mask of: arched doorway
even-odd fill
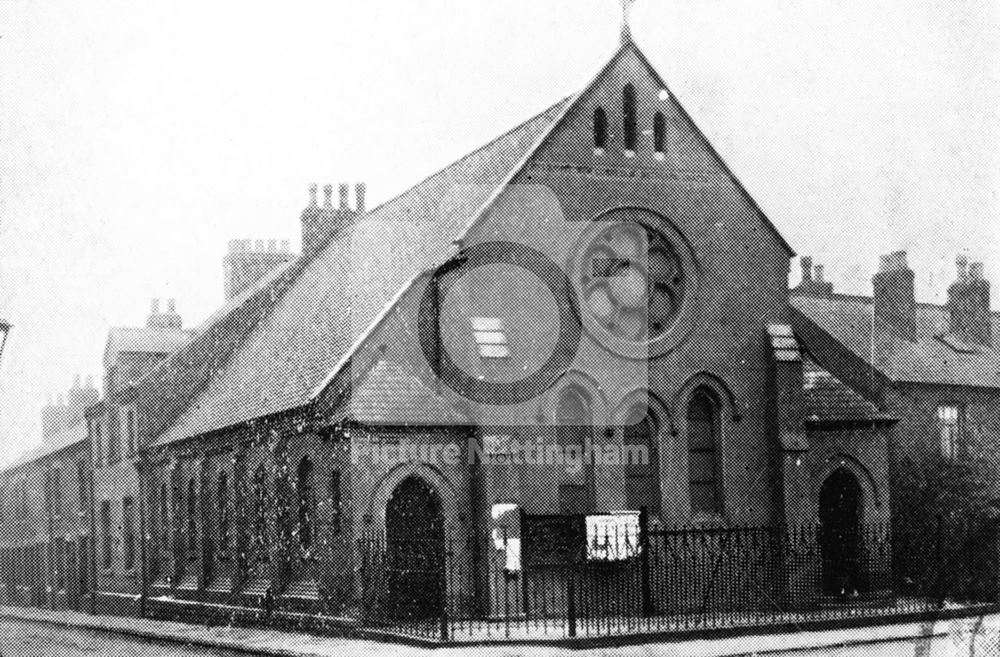
[[[436,618],[442,612],[445,593],[445,560],[444,520],[440,498],[430,485],[419,477],[411,476],[402,481],[393,492],[386,506],[386,555],[388,570],[388,605],[393,616],[402,619]]]
[[[822,486],[819,497],[820,543],[822,558],[822,591],[826,595],[847,596],[862,592],[863,587],[861,561],[861,507],[862,497],[860,484],[855,476],[844,468],[839,468],[830,475]]]

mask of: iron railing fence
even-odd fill
[[[521,537],[496,535],[483,542],[408,540],[388,544],[378,539],[357,542],[361,626],[424,639],[455,641],[546,639],[723,630],[769,626],[796,626],[936,612],[943,604],[973,606],[997,603],[997,586],[982,587],[972,596],[954,592],[942,596],[942,578],[905,582],[893,575],[892,535],[888,525],[870,524],[855,528],[849,537],[828,534],[822,526],[650,529],[637,535],[612,533],[575,548],[549,546],[567,559],[536,560],[518,553]],[[983,575],[996,580],[995,571]]]

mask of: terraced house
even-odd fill
[[[97,612],[376,625],[400,631],[488,633],[494,622],[561,623],[568,617],[661,619],[660,630],[708,610],[739,612],[779,608],[791,612],[863,600],[892,606],[890,511],[892,454],[917,442],[956,455],[972,438],[996,443],[1000,353],[992,345],[993,317],[981,268],[962,269],[947,308],[915,303],[912,275],[900,253],[885,258],[871,298],[839,295],[805,259],[803,283],[789,290],[792,250],[625,30],[620,46],[587,86],[377,207],[367,209],[364,186],[313,189],[300,218],[302,252],[233,242],[226,260],[226,304],[195,329],[184,330],[176,313],[155,308],[145,329],[113,329],[107,343],[104,399],[87,410],[87,436],[76,435],[75,457],[86,444],[91,508],[78,530],[92,577],[78,591]],[[50,453],[3,472],[5,537],[17,535],[44,546],[39,516],[11,511],[24,489],[38,495],[40,481],[20,478],[26,467],[48,471]],[[21,595],[18,562],[53,564],[51,555],[6,545],[5,599],[40,604]],[[588,458],[579,463],[524,456],[535,454],[645,454],[645,459]],[[579,632],[575,619],[557,631]]]

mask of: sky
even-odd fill
[[[0,315],[15,324],[0,364],[0,463],[40,441],[39,410],[48,396],[65,392],[75,374],[92,375],[100,386],[102,353],[109,326],[142,325],[152,298],[174,298],[187,326],[197,325],[223,301],[222,259],[231,238],[299,240],[298,218],[310,183],[367,182],[370,206],[390,197],[586,84],[617,47],[620,13],[617,0],[404,0],[259,3],[172,1],[59,3],[0,0]],[[959,251],[984,262],[987,277],[994,280],[993,308],[1000,308],[1000,224],[997,220],[1000,183],[1000,3],[807,0],[638,0],[632,15],[633,35],[682,103],[793,248],[823,264],[837,291],[867,294],[879,254],[905,248],[917,276],[917,300],[943,303]]]

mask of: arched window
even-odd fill
[[[173,538],[172,549],[175,554],[175,558],[179,560],[183,557],[184,544],[183,539],[183,518],[184,514],[183,495],[183,486],[178,473],[175,472],[172,476],[172,490],[173,494],[172,523]]]
[[[654,149],[657,154],[662,155],[665,153],[666,139],[666,123],[664,115],[662,112],[656,112],[654,119]]]
[[[267,513],[266,474],[262,464],[256,470],[254,476],[254,523],[253,527],[254,547],[262,561],[268,561],[269,557],[267,549],[266,533]]]
[[[624,430],[626,502],[627,509],[636,510],[645,507],[650,514],[658,514],[660,507],[660,496],[657,439],[660,427],[647,404],[638,404],[629,411]]]
[[[634,86],[631,83],[627,83],[623,90],[623,125],[624,145],[626,150],[635,152],[637,141],[636,93]]]
[[[227,558],[230,547],[230,515],[229,484],[227,472],[219,472],[217,488],[218,521],[217,525],[219,558],[223,560]]]
[[[169,512],[169,507],[167,486],[165,483],[161,485],[159,505],[160,529],[160,544],[161,548],[164,553],[169,553],[170,549]]]
[[[601,107],[597,107],[594,112],[593,122],[594,140],[594,145],[595,149],[604,150],[607,146],[608,121],[606,111]]]
[[[692,511],[714,513],[721,512],[718,470],[718,449],[719,421],[718,404],[714,396],[708,390],[700,389],[693,394],[688,406],[687,413],[689,460],[689,488]]]
[[[593,421],[589,396],[577,387],[570,387],[562,391],[558,400],[556,412],[557,436],[568,466],[571,459],[582,459],[585,454],[585,449],[593,429]],[[586,513],[590,511],[589,463],[584,463],[582,467],[573,471],[569,467],[559,490],[560,508],[563,513]]]
[[[330,526],[333,534],[340,534],[342,529],[342,490],[341,473],[338,471],[332,471],[330,480],[329,499]]]
[[[312,482],[313,468],[311,460],[306,456],[300,461],[297,471],[298,524],[299,541],[303,549],[307,549],[312,545],[313,531],[313,486]]]
[[[197,495],[195,478],[191,478],[188,483],[187,496],[187,539],[188,559],[195,560],[197,556],[197,527],[196,523],[197,513]]]

